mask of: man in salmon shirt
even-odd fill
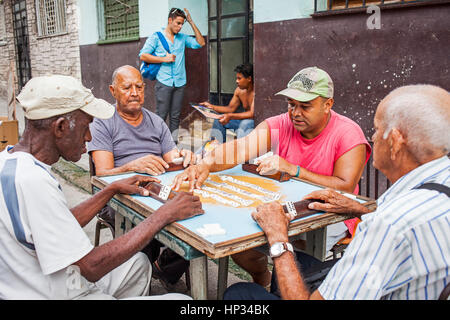
[[[189,181],[190,190],[200,188],[210,173],[225,170],[265,154],[269,151],[273,151],[275,155],[267,157],[260,161],[257,171],[262,175],[270,175],[280,171],[308,181],[343,191],[358,193],[358,184],[365,165],[370,156],[371,148],[359,126],[352,120],[332,111],[334,86],[330,76],[324,71],[316,67],[311,67],[300,70],[290,81],[285,89],[276,94],[286,96],[288,105],[288,112],[267,119],[261,123],[247,136],[219,146],[197,165],[190,167],[174,179],[174,187],[177,191],[184,181]],[[267,267],[267,256],[258,250],[251,249],[247,251],[233,255],[233,260],[251,275],[254,282],[266,287],[270,285],[271,274]],[[349,234],[353,235],[357,221],[353,219],[327,227],[327,251],[342,238]],[[303,253],[300,263],[305,267],[315,263],[315,259]]]

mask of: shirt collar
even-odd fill
[[[446,155],[442,157],[426,163],[413,170],[406,174],[398,180],[388,189],[381,195],[377,201],[378,206],[384,202],[395,197],[400,194],[406,192],[423,184],[431,181],[442,172],[450,170],[450,160]]]

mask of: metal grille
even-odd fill
[[[4,5],[0,0],[0,43],[6,41],[6,33],[5,18],[4,9]]]
[[[105,35],[105,40],[121,40],[139,37],[139,13],[138,0],[104,0]]]
[[[372,153],[364,169],[361,179],[358,184],[359,186],[359,194],[363,196],[372,198],[373,199],[377,199],[389,188],[391,184],[384,174],[383,174],[377,169],[373,167],[373,141],[368,141],[372,148]]]
[[[371,5],[386,6],[398,4],[404,4],[424,2],[429,2],[434,0],[314,0],[315,8],[315,13],[319,12],[343,10],[361,8],[367,7]]]
[[[28,30],[27,19],[26,0],[15,0],[13,4],[13,21],[14,35],[16,50],[16,67],[17,69],[19,90],[24,86],[29,79],[31,79],[31,71],[29,51],[29,45]]]
[[[62,34],[67,32],[66,17],[66,0],[36,0],[36,4],[38,32],[38,36],[46,36]]]

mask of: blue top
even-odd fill
[[[180,87],[186,84],[185,53],[185,47],[193,49],[199,49],[201,46],[194,37],[181,33],[175,34],[174,41],[173,43],[167,38],[164,31],[166,29],[162,28],[162,32],[169,46],[170,52],[176,56],[175,63],[162,63],[156,78],[157,80],[165,85],[170,86]],[[144,53],[155,55],[159,57],[165,57],[167,54],[155,31],[151,36],[149,36],[139,54],[140,57]]]

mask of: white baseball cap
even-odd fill
[[[79,109],[96,118],[105,119],[111,118],[115,112],[115,108],[110,104],[104,100],[95,98],[91,91],[83,86],[80,81],[70,76],[56,75],[36,77],[29,80],[17,97],[24,110],[24,114],[27,119],[34,120],[46,119],[51,117],[68,113]]]

